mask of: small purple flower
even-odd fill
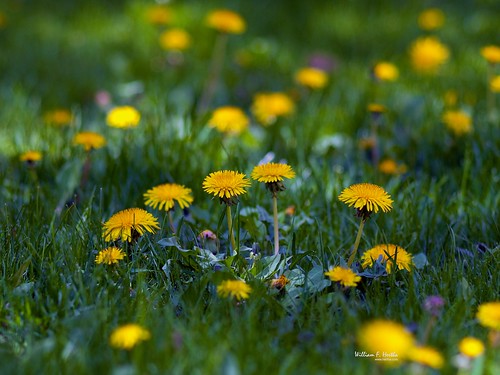
[[[428,296],[425,300],[423,306],[425,311],[429,312],[431,315],[435,316],[439,315],[439,314],[443,307],[445,303],[444,299],[440,296],[439,295],[435,295],[433,296]]]

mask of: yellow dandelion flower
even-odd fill
[[[489,328],[493,330],[500,331],[500,301],[496,301],[492,302],[489,302],[479,305],[478,310],[476,314],[476,317],[481,325],[485,327]]]
[[[165,31],[160,35],[159,40],[160,46],[165,50],[175,50],[182,51],[187,49],[191,44],[191,38],[189,34],[183,29],[179,28],[175,28]]]
[[[481,50],[481,55],[491,64],[496,64],[500,63],[500,47],[495,45],[490,45],[483,47]]]
[[[106,119],[108,126],[116,128],[130,128],[138,126],[141,117],[139,112],[133,107],[129,106],[120,106],[112,109],[108,112]]]
[[[453,132],[457,136],[461,136],[472,132],[473,127],[472,122],[470,115],[463,111],[459,110],[448,110],[443,114],[442,119],[447,128]]]
[[[109,265],[116,264],[121,260],[123,260],[126,255],[122,250],[116,247],[109,247],[100,251],[98,254],[95,259],[95,263],[98,264],[105,264]]]
[[[353,206],[360,211],[374,212],[377,213],[380,207],[383,212],[389,212],[392,208],[393,201],[385,190],[379,186],[368,183],[361,183],[352,185],[342,191],[338,198],[342,202],[346,203],[349,207]]]
[[[399,360],[405,360],[408,356],[410,351],[414,346],[415,340],[411,333],[407,331],[403,325],[392,321],[384,320],[376,320],[364,324],[359,331],[357,336],[359,345],[369,353],[380,353],[395,354]],[[395,365],[401,362],[386,362]]]
[[[217,292],[220,296],[225,297],[234,297],[238,300],[244,299],[248,299],[250,294],[252,290],[250,286],[241,280],[224,280],[221,284],[217,286]]]
[[[42,159],[42,153],[38,151],[31,151],[33,150],[22,153],[19,157],[19,160],[25,162],[32,164]]]
[[[379,62],[374,66],[373,71],[374,76],[378,79],[382,81],[396,81],[399,76],[399,71],[397,67],[393,64],[388,62],[381,61],[383,62]]]
[[[445,92],[444,97],[444,101],[447,107],[452,107],[456,105],[458,100],[458,95],[456,91],[452,90],[449,90]]]
[[[295,75],[295,81],[299,84],[307,87],[311,89],[321,89],[327,85],[328,81],[328,74],[321,70],[316,68],[307,67],[299,70]]]
[[[191,206],[190,205],[193,201],[192,190],[182,185],[171,183],[165,183],[149,189],[144,195],[145,200],[146,198],[145,204],[154,208],[164,209],[166,211],[173,209],[175,200],[179,205],[181,209]]]
[[[490,90],[495,93],[499,93],[500,91],[500,75],[497,75],[490,80]]]
[[[255,166],[251,174],[252,178],[260,182],[269,183],[280,181],[282,181],[286,178],[291,179],[295,177],[295,173],[289,165],[281,163],[275,163],[272,162],[268,163]]]
[[[232,198],[246,193],[245,187],[246,188],[250,186],[250,181],[246,178],[245,174],[234,171],[226,170],[221,170],[223,171],[212,172],[204,179],[202,187],[204,191],[224,200],[231,200]]]
[[[246,114],[238,107],[230,106],[226,106],[215,109],[207,124],[212,128],[216,128],[219,132],[224,133],[235,135],[239,134],[248,128],[250,121]]]
[[[387,273],[391,273],[392,271],[393,262],[396,261],[396,265],[398,270],[405,269],[410,272],[411,270],[411,266],[413,263],[412,256],[404,249],[402,247],[391,244],[382,244],[376,246],[371,249],[366,251],[363,255],[361,259],[363,268],[371,267],[377,259],[382,258],[382,262],[385,263]]]
[[[148,22],[155,25],[164,25],[170,23],[172,17],[171,10],[167,7],[163,5],[152,5],[146,9],[145,15]]]
[[[431,347],[425,346],[415,346],[411,348],[408,354],[408,358],[409,360],[434,369],[439,369],[443,367],[444,363],[444,359],[441,353],[435,349]]]
[[[284,288],[290,281],[288,278],[283,275],[282,274],[279,278],[273,279],[271,281],[271,287],[275,288],[280,290]]]
[[[477,357],[483,354],[485,350],[485,347],[482,341],[474,337],[465,337],[460,341],[458,346],[460,353],[468,357],[473,358]]]
[[[358,282],[361,280],[361,277],[354,272],[349,268],[345,268],[338,266],[331,269],[327,272],[325,272],[325,275],[330,278],[331,281],[338,282],[345,287],[356,287]]]
[[[445,20],[445,15],[440,9],[436,8],[430,8],[423,11],[419,14],[418,21],[420,28],[427,31],[434,30],[441,28],[444,24]]]
[[[435,37],[423,37],[416,40],[412,45],[410,51],[410,55],[413,67],[418,72],[431,74],[436,72],[440,66],[444,64],[448,60],[450,53],[448,48]]]
[[[107,241],[114,241],[119,240],[131,242],[139,236],[141,236],[146,232],[155,233],[155,230],[160,228],[158,221],[155,217],[145,210],[138,208],[129,208],[115,213],[103,226],[103,233],[102,237]]]
[[[150,339],[151,335],[149,331],[138,324],[131,323],[129,324],[123,325],[115,329],[110,336],[109,341],[110,345],[116,348],[130,350],[139,343]]]
[[[79,132],[74,136],[73,143],[76,145],[82,145],[86,151],[91,151],[89,150],[101,148],[106,144],[106,139],[101,135],[95,132]]]
[[[379,171],[380,171],[385,174],[394,175],[402,174],[406,173],[407,169],[406,165],[402,164],[398,164],[392,159],[385,159],[379,163],[378,167]]]
[[[275,123],[278,117],[289,116],[295,111],[295,104],[289,96],[280,92],[273,93],[262,93],[256,94],[253,101],[251,110],[256,119],[265,126]]]
[[[233,11],[225,9],[219,9],[213,11],[209,13],[206,19],[206,24],[210,27],[224,33],[233,34],[240,34],[244,32],[246,28],[246,24],[244,19],[237,13]]]
[[[385,106],[380,104],[375,103],[371,103],[367,105],[367,110],[372,113],[377,114],[383,113],[387,110]]]
[[[73,120],[73,116],[71,112],[67,109],[59,108],[60,109],[56,109],[46,112],[44,115],[44,119],[46,123],[57,126],[65,126],[71,124]]]

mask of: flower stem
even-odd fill
[[[274,253],[275,255],[279,254],[279,234],[278,217],[277,198],[276,194],[273,194],[273,209],[274,229]]]
[[[235,255],[236,249],[236,244],[233,232],[232,224],[232,220],[231,209],[229,205],[227,205],[226,208],[226,213],[228,225],[228,228],[229,236],[232,248],[234,253],[233,255]]]
[[[173,234],[175,235],[175,228],[173,220],[172,211],[173,210],[168,210],[167,212],[169,223],[171,229]]]
[[[354,245],[353,249],[348,261],[348,267],[351,267],[352,264],[356,255],[359,245],[364,226],[366,219],[362,219],[359,226],[358,231]]]

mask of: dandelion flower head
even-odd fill
[[[483,47],[481,50],[481,55],[491,64],[496,64],[500,63],[500,47],[495,45],[490,45]]]
[[[416,346],[411,348],[408,354],[408,359],[412,361],[431,368],[435,369],[439,369],[443,367],[444,363],[444,359],[441,353],[435,349],[431,347],[427,346]]]
[[[271,287],[275,288],[280,290],[284,288],[290,281],[286,276],[282,275],[279,277],[271,280]]]
[[[105,264],[109,265],[116,264],[121,260],[123,260],[126,254],[120,249],[116,247],[109,247],[100,251],[98,254],[95,259],[95,263],[98,264]]]
[[[106,119],[108,126],[116,128],[132,128],[138,126],[141,117],[139,112],[134,107],[128,106],[120,106],[112,109],[108,112]]]
[[[58,126],[65,126],[71,124],[73,120],[73,116],[71,112],[71,111],[68,110],[63,108],[58,108],[60,109],[56,109],[46,112],[44,115],[44,119],[47,124]]]
[[[445,15],[440,9],[436,8],[430,8],[425,10],[420,13],[418,19],[418,23],[421,29],[428,31],[435,30],[440,28],[444,25],[445,21]]]
[[[191,44],[191,38],[189,34],[183,29],[179,28],[173,28],[163,32],[160,36],[159,39],[160,46],[165,50],[173,50],[182,51],[187,49]]]
[[[79,132],[74,136],[73,143],[76,145],[81,145],[84,147],[85,151],[89,151],[93,149],[98,149],[103,147],[106,143],[106,139],[102,135],[95,132]]]
[[[368,103],[367,110],[371,113],[376,114],[380,114],[386,112],[387,110],[387,109],[384,105],[376,103],[370,103],[369,105]]]
[[[42,158],[42,153],[38,151],[35,151],[31,150],[23,153],[19,156],[19,160],[25,162],[30,163],[34,163],[41,160]]]
[[[149,6],[146,10],[146,18],[149,23],[156,25],[164,25],[170,23],[172,16],[171,10],[167,7],[163,5],[157,4],[159,5],[155,5]]]
[[[240,108],[232,106],[226,106],[215,109],[208,123],[211,128],[216,128],[219,132],[224,133],[236,135],[248,128],[250,121],[248,117]]]
[[[206,24],[210,27],[224,33],[233,34],[240,34],[244,32],[246,28],[246,24],[244,19],[237,13],[233,11],[225,9],[219,9],[213,11],[209,13],[206,19]]]
[[[286,164],[270,162],[268,163],[255,166],[250,176],[255,180],[266,183],[270,183],[284,180],[284,178],[290,179],[295,177],[295,173],[290,166]]]
[[[417,72],[431,74],[437,72],[438,68],[448,60],[450,53],[448,47],[443,44],[435,37],[421,37],[412,44],[410,51],[410,55],[413,67]]]
[[[151,336],[150,332],[146,329],[139,325],[131,323],[131,324],[122,325],[114,330],[110,336],[109,341],[110,345],[116,348],[130,350],[139,343],[143,341],[149,340]]]
[[[472,132],[472,120],[469,114],[461,110],[448,110],[443,114],[442,119],[443,122],[449,130],[453,132],[457,136],[461,136]]]
[[[376,78],[381,81],[395,81],[399,76],[399,71],[397,67],[393,64],[388,62],[382,61],[383,62],[379,62],[374,66],[373,71],[373,73]]]
[[[389,212],[392,208],[393,201],[388,193],[382,187],[368,183],[361,183],[352,185],[342,191],[338,198],[342,202],[346,204],[350,207],[352,206],[362,212],[378,212],[379,208],[384,212]]]
[[[405,269],[410,272],[413,263],[411,254],[401,247],[391,244],[380,244],[367,251],[363,254],[361,259],[363,268],[371,267],[377,259],[381,258],[383,263],[385,263],[387,273],[391,273],[394,260],[398,270]]]
[[[171,210],[174,206],[176,200],[182,210],[183,209],[190,206],[193,201],[192,190],[182,185],[171,183],[167,183],[156,186],[148,190],[144,195],[145,200],[146,198],[145,204],[156,209],[157,207],[161,210],[163,209],[167,211]]]
[[[483,354],[485,350],[485,347],[482,341],[474,337],[465,337],[460,341],[458,346],[460,353],[470,358],[474,358],[479,356]]]
[[[295,104],[289,96],[280,92],[275,92],[273,93],[262,93],[256,94],[253,101],[251,110],[256,119],[262,124],[268,126],[276,122],[277,118],[291,115],[295,110]]]
[[[380,171],[385,174],[394,175],[402,174],[406,173],[407,169],[406,165],[402,164],[397,164],[395,160],[391,159],[384,159],[379,163],[378,167],[379,171]]]
[[[327,85],[328,81],[328,77],[327,73],[322,70],[315,68],[310,67],[306,67],[299,70],[295,75],[295,81],[299,84],[307,87],[311,89],[321,89]]]
[[[489,328],[493,330],[500,331],[500,301],[495,301],[493,302],[489,302],[479,305],[478,310],[476,314],[476,318],[482,326]]]
[[[490,79],[490,91],[495,93],[499,93],[500,91],[500,75],[497,75]]]
[[[204,191],[222,199],[227,204],[234,204],[233,198],[246,193],[245,187],[246,188],[250,186],[250,181],[246,178],[245,174],[234,171],[226,170],[221,170],[223,171],[211,172],[204,180],[202,186]]]
[[[153,215],[143,209],[137,208],[129,208],[115,213],[103,226],[103,233],[102,237],[107,241],[114,241],[119,240],[131,242],[133,240],[138,236],[142,236],[146,232],[155,233],[156,230],[160,228],[158,221]]]
[[[356,287],[358,282],[361,280],[361,277],[354,272],[349,268],[345,268],[338,266],[331,269],[324,274],[332,280],[330,281],[338,282],[345,287]]]
[[[250,294],[252,290],[250,286],[241,280],[224,280],[221,284],[217,286],[217,293],[223,297],[227,297],[236,298],[237,300],[248,299]]]

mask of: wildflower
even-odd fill
[[[489,302],[479,305],[478,310],[476,314],[476,317],[481,325],[485,327],[489,328],[493,330],[500,331],[500,301],[496,301],[492,302]]]
[[[443,367],[444,361],[442,354],[435,349],[431,347],[425,346],[413,346],[409,351],[408,355],[408,359],[414,362],[430,367],[434,369],[439,369]]]
[[[371,113],[376,114],[380,114],[386,112],[387,108],[383,105],[375,103],[370,103],[369,105],[368,103],[367,110]]]
[[[398,246],[391,244],[382,244],[376,246],[371,249],[366,251],[363,255],[361,259],[363,268],[369,267],[373,265],[375,261],[381,258],[383,263],[385,263],[387,273],[391,273],[392,271],[393,262],[395,262],[398,270],[405,269],[410,272],[411,270],[410,266],[413,264],[412,257],[406,250]]]
[[[389,212],[392,208],[393,201],[388,193],[382,188],[376,185],[368,183],[359,183],[361,184],[356,184],[344,189],[339,196],[338,199],[346,204],[350,207],[353,206],[357,209],[361,216],[365,216],[373,211],[377,213],[380,207],[383,212]]]
[[[288,278],[283,275],[282,274],[279,278],[273,279],[271,281],[271,287],[275,288],[279,290],[282,290],[290,281]]]
[[[431,74],[436,72],[440,66],[444,64],[448,59],[450,54],[448,48],[435,37],[423,37],[416,40],[411,46],[410,53],[412,64],[415,70],[422,73],[427,73]]]
[[[109,247],[100,251],[98,254],[95,259],[95,263],[98,264],[107,264],[109,265],[116,264],[121,260],[123,260],[126,255],[122,250],[116,247]]]
[[[46,112],[44,116],[44,119],[46,123],[57,126],[62,126],[69,125],[73,120],[73,116],[72,114],[69,110],[61,108],[60,109],[56,109],[51,111]]]
[[[418,18],[418,23],[421,29],[428,31],[438,29],[442,27],[445,21],[445,16],[443,12],[439,9],[435,8],[430,8],[421,12]]]
[[[398,359],[405,360],[408,356],[410,351],[414,346],[415,340],[411,333],[407,331],[403,325],[392,321],[384,320],[376,320],[367,323],[362,326],[357,335],[360,346],[368,352],[371,353],[393,353],[397,355]]]
[[[497,75],[492,78],[489,83],[490,85],[490,91],[495,93],[499,93],[500,91],[500,75]]]
[[[224,106],[216,109],[209,120],[208,123],[211,128],[216,128],[219,132],[224,133],[232,134],[236,135],[239,134],[247,128],[250,122],[247,116],[240,108],[232,106]]]
[[[163,25],[168,24],[171,20],[172,16],[171,12],[169,8],[163,5],[153,5],[148,7],[146,11],[146,18],[151,24],[158,25]]]
[[[440,296],[438,295],[434,295],[436,296],[428,296],[425,300],[423,306],[423,308],[433,316],[438,316],[442,309],[445,303],[444,299]]]
[[[485,58],[488,63],[492,64],[496,64],[500,63],[500,47],[495,45],[490,45],[483,47],[481,50],[481,55]]]
[[[211,173],[205,178],[202,187],[208,193],[220,198],[225,204],[231,205],[237,203],[233,200],[240,195],[246,193],[245,188],[249,187],[250,183],[245,174],[234,171],[224,170]]]
[[[379,171],[380,171],[385,174],[395,175],[402,174],[406,173],[407,169],[406,165],[402,164],[398,164],[392,159],[384,159],[383,161],[379,163],[378,167]]]
[[[130,242],[141,236],[146,232],[155,233],[155,230],[159,228],[158,220],[148,212],[139,208],[129,208],[115,213],[103,226],[103,233],[102,237],[107,241],[114,241],[119,239]]]
[[[299,84],[307,87],[311,89],[320,89],[326,86],[328,82],[328,75],[323,71],[319,69],[310,67],[300,69],[295,76],[295,81]]]
[[[465,337],[460,341],[458,346],[460,353],[470,358],[474,358],[479,356],[483,354],[485,350],[485,347],[482,341],[474,337]]]
[[[255,95],[252,105],[252,112],[257,120],[264,125],[268,126],[276,122],[278,117],[289,116],[294,112],[295,108],[294,102],[292,101],[290,97],[283,93],[279,92],[272,93],[260,93]]]
[[[354,272],[349,268],[345,268],[338,266],[331,269],[324,274],[329,277],[331,281],[338,282],[345,287],[356,287],[358,282],[361,280],[361,277]]]
[[[224,280],[221,284],[217,286],[217,292],[220,296],[225,297],[235,297],[237,300],[248,299],[250,294],[252,290],[250,286],[241,280]]]
[[[133,323],[123,325],[115,329],[110,336],[109,341],[111,346],[116,348],[130,350],[139,343],[150,339],[151,335],[149,331],[141,326]]]
[[[213,241],[217,240],[217,237],[215,233],[208,229],[204,230],[198,235],[199,240],[200,239],[207,240],[213,240]]]
[[[159,40],[160,46],[165,50],[176,50],[181,51],[185,50],[190,47],[191,42],[191,38],[189,34],[184,30],[180,28],[174,28],[169,30],[165,31],[160,35]]]
[[[466,112],[459,110],[447,110],[443,115],[442,120],[448,129],[452,131],[456,136],[459,136],[470,133],[472,130],[472,120],[470,116]]]
[[[42,153],[38,151],[31,151],[33,150],[22,153],[21,156],[20,154],[19,160],[28,164],[32,165],[41,160],[42,158]]]
[[[73,143],[76,145],[81,145],[84,147],[85,151],[89,151],[93,149],[97,149],[103,147],[106,143],[106,139],[101,135],[95,132],[79,132],[74,136]]]
[[[206,22],[208,26],[218,31],[223,33],[234,34],[240,34],[244,32],[246,28],[246,24],[244,19],[237,13],[230,10],[222,9],[211,11],[206,18]]]
[[[146,198],[145,204],[154,208],[155,209],[158,207],[161,211],[163,208],[166,212],[174,208],[174,201],[177,201],[181,209],[188,207],[193,202],[193,198],[191,194],[192,190],[184,186],[173,183],[167,183],[156,186],[148,190],[144,195],[145,200]]]
[[[369,150],[374,148],[376,144],[376,139],[375,141],[374,137],[364,137],[366,138],[361,138],[358,142],[358,147],[363,150]]]
[[[399,70],[398,69],[394,64],[387,62],[381,61],[383,62],[379,62],[374,66],[373,71],[373,73],[376,78],[381,81],[394,81],[398,78],[399,74]]]
[[[285,214],[289,216],[293,216],[295,214],[296,208],[294,205],[292,205],[288,206],[285,210]]]
[[[108,112],[106,120],[108,126],[118,128],[130,128],[135,127],[139,124],[140,118],[140,114],[134,107],[128,106],[120,106],[114,108]]]

